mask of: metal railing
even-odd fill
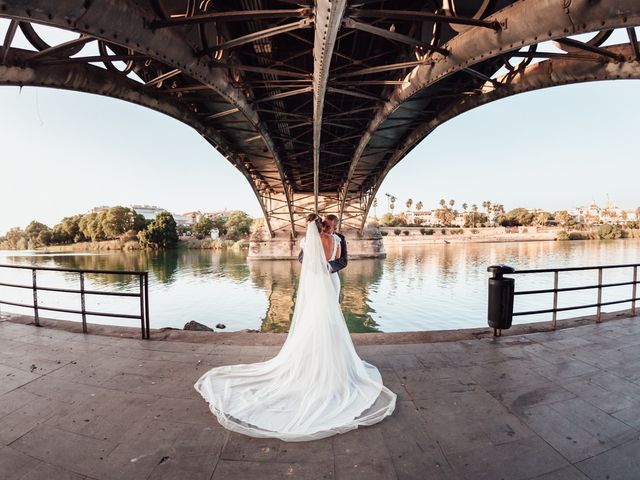
[[[82,315],[82,331],[87,334],[86,315],[117,318],[140,319],[141,333],[143,339],[150,339],[148,286],[148,272],[142,271],[85,270],[79,269],[60,268],[5,264],[0,264],[0,268],[31,270],[32,274],[32,281],[30,285],[0,282],[0,286],[13,288],[28,289],[33,290],[33,304],[28,304],[8,301],[0,299],[1,304],[33,309],[35,325],[40,327],[39,314],[40,310],[75,314]],[[86,310],[84,298],[88,295],[95,295],[125,297],[139,297],[140,307],[139,315],[92,311]],[[139,289],[137,293],[90,290],[85,289],[85,274],[124,275],[138,276]],[[37,280],[37,271],[50,271],[75,273],[79,274],[80,289],[59,288],[39,286]],[[38,303],[38,291],[48,291],[80,294],[80,310],[43,306]]]
[[[619,264],[596,266],[516,270],[510,267],[502,265],[489,267],[489,271],[494,271],[493,283],[497,280],[498,284],[495,288],[505,293],[497,293],[496,305],[490,306],[490,316],[502,319],[509,319],[506,323],[510,326],[510,317],[552,313],[552,328],[556,329],[558,312],[577,310],[591,308],[596,308],[596,322],[602,322],[602,306],[631,303],[631,316],[636,316],[636,304],[639,299],[637,286],[640,282],[638,278],[638,268],[640,264]],[[542,273],[553,273],[553,288],[513,291],[500,285],[503,281],[508,282],[514,279],[502,278],[503,274],[515,275],[544,274]],[[504,298],[511,296],[524,296],[544,294],[553,294],[551,308],[515,312],[504,311],[498,303],[509,305],[508,299],[512,301],[509,308],[513,309],[513,298]],[[596,284],[564,287],[559,287],[559,273],[564,272],[576,272],[579,271],[598,271],[598,280]],[[582,290],[597,290],[595,303],[558,307],[558,293],[563,292],[581,291]],[[602,302],[602,295],[604,288],[631,286],[631,298]],[[631,281],[608,283],[603,283],[603,270],[632,269],[632,277]],[[490,318],[490,323],[494,319]]]

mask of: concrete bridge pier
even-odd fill
[[[294,259],[300,250],[299,242],[304,236],[304,231],[298,231],[297,238],[293,238],[289,230],[275,230],[274,236],[271,236],[266,224],[262,219],[255,222],[250,241],[248,259],[257,260]],[[348,259],[375,258],[386,258],[380,227],[375,223],[368,223],[360,234],[356,228],[347,228],[342,231],[348,241]]]

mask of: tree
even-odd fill
[[[450,207],[453,207],[455,205],[455,201],[454,199],[450,199],[449,202],[448,201]]]
[[[478,210],[478,208],[477,204],[472,204],[471,208],[472,212],[472,214],[473,222],[472,220],[473,228],[475,228],[476,224],[476,217]]]
[[[561,224],[563,228],[566,228],[568,224],[571,219],[571,215],[565,210],[563,210],[555,212],[554,217],[557,223]]]
[[[446,203],[446,200],[444,199],[440,199],[439,204],[443,207],[445,207]]]
[[[107,210],[102,221],[102,228],[107,238],[114,239],[120,236],[133,228],[135,212],[129,208],[121,206],[114,206]]]
[[[213,224],[213,228],[217,229],[220,236],[225,235],[226,235],[227,231],[226,224],[226,219],[220,216],[218,216],[212,220]]]
[[[535,223],[540,226],[545,226],[549,220],[551,216],[548,212],[539,212],[535,217]]]
[[[242,211],[235,211],[230,213],[225,225],[227,232],[226,237],[233,240],[239,240],[240,238],[249,234],[254,220],[246,213]]]
[[[92,226],[94,221],[97,216],[97,213],[88,213],[83,215],[79,222],[79,229],[85,239],[92,239]]]
[[[211,231],[214,227],[214,222],[207,217],[203,215],[192,227],[193,232],[198,239],[202,239],[210,235]]]
[[[380,221],[380,225],[383,226],[387,226],[391,227],[397,225],[397,221],[395,217],[395,216],[390,213],[386,213],[381,217]]]
[[[175,220],[169,212],[164,211],[159,213],[153,221],[142,231],[138,235],[141,243],[144,247],[161,248],[174,248],[178,242],[178,237]]]
[[[133,224],[132,229],[137,232],[141,231],[145,229],[147,225],[147,221],[143,215],[134,212],[133,220]]]
[[[421,211],[423,207],[423,203],[422,201],[418,201],[416,204],[416,209],[417,211]]]
[[[410,210],[412,205],[413,205],[413,201],[410,197],[406,202],[407,211],[408,210]]]
[[[30,243],[35,246],[40,245],[45,245],[49,243],[42,243],[39,239],[41,233],[45,232],[49,232],[49,241],[51,237],[50,234],[50,230],[48,226],[40,222],[34,220],[26,227],[24,232]],[[43,237],[43,239],[47,237]]]
[[[378,205],[377,197],[374,197],[372,204],[372,205],[374,209],[374,218],[378,219],[377,218],[377,203]]]

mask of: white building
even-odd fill
[[[166,211],[165,209],[156,206],[144,205],[131,205],[130,207],[138,214],[142,215],[146,220],[155,220],[158,213]]]

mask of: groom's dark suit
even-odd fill
[[[331,273],[335,273],[346,267],[348,262],[347,253],[347,243],[345,237],[341,233],[335,232],[336,235],[340,238],[341,252],[341,256],[335,260],[329,262],[331,269]],[[298,256],[298,260],[302,263],[303,255],[303,251],[301,250]]]

